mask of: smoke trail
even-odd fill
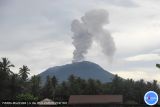
[[[103,26],[106,24],[108,24],[108,12],[105,10],[93,10],[88,12],[82,17],[81,16],[81,21],[77,20],[73,20],[71,26],[71,30],[73,33],[74,34],[72,38],[73,38],[73,44],[75,48],[74,52],[73,53],[73,62],[77,62],[82,61],[84,60],[84,56],[88,51],[92,44],[93,39],[94,40],[99,43],[102,48],[103,53],[107,56],[109,61],[111,61],[115,52],[115,44],[113,39],[108,31],[103,29]]]

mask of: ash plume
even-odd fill
[[[116,50],[114,41],[111,35],[107,30],[103,29],[103,27],[104,25],[109,23],[108,18],[108,12],[105,10],[102,9],[98,10],[93,10],[86,13],[85,14],[82,18],[81,16],[81,21],[77,20],[78,19],[73,20],[71,26],[71,30],[73,33],[73,38],[72,36],[73,42],[73,46],[74,44],[75,49],[73,53],[73,61],[71,62],[79,62],[84,60],[85,59],[84,55],[87,54],[88,50],[91,46],[93,41],[96,41],[101,46],[102,50],[103,53],[107,56],[108,60],[108,61],[112,61],[113,56]]]

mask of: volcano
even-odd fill
[[[46,78],[49,74],[50,77],[55,76],[57,77],[55,78],[57,78],[59,82],[66,81],[69,77],[71,75],[75,75],[73,76],[79,77],[86,80],[91,79],[98,80],[102,82],[102,83],[111,82],[114,77],[115,76],[111,73],[105,70],[97,64],[96,64],[92,62],[87,61],[83,61],[81,62],[77,62],[70,64],[63,65],[61,66],[57,66],[49,68],[43,72],[38,75],[41,77],[42,81],[43,84],[46,80]]]

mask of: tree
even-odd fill
[[[54,95],[54,90],[53,92],[54,89],[52,84],[52,80],[51,80],[50,76],[47,76],[47,79],[44,87],[43,88],[43,97],[47,97],[48,98],[53,99]]]
[[[159,87],[157,81],[158,80],[153,80],[152,85],[152,90],[156,91],[154,92],[159,92]]]
[[[134,80],[130,79],[126,79],[128,80],[123,81],[123,87],[120,88],[122,88],[122,92],[123,94],[121,95],[125,96],[122,98],[124,98],[124,102],[133,101],[136,99],[135,96],[134,92],[135,94],[134,86],[134,82],[135,84]]]
[[[58,83],[58,81],[56,77],[54,75],[51,80],[52,80],[52,84],[55,89]]]
[[[10,81],[10,75],[14,73],[10,70],[11,67],[15,67],[14,66],[7,58],[1,58],[0,65],[0,99],[3,99],[8,97],[10,92],[9,84],[10,85],[9,83]]]
[[[28,76],[30,73],[27,71],[31,71],[30,70],[27,66],[23,65],[23,67],[19,68],[20,70],[19,69],[19,74],[22,80],[25,81],[27,80]]]
[[[2,61],[0,61],[0,65],[1,73],[3,71],[4,72],[8,74],[8,75],[14,73],[9,69],[12,67],[16,67],[6,58],[2,58],[1,57]]]
[[[79,78],[73,75],[69,75],[71,76],[68,78],[68,80],[69,94],[79,94],[79,93],[81,89],[80,90],[80,85],[78,79]]]
[[[27,81],[28,77],[28,75],[31,73],[27,72],[31,70],[26,66],[24,65],[20,68],[19,69],[19,75],[21,80],[20,85],[21,83],[21,88],[20,92],[23,93],[29,92],[30,91],[29,88],[29,82]]]
[[[156,67],[159,68],[160,68],[160,64],[156,64]]]
[[[58,83],[58,81],[56,77],[54,75],[51,79],[53,88],[53,97],[55,97],[56,90]]]
[[[56,89],[55,98],[53,98],[57,101],[61,101],[60,102],[64,101],[68,101],[66,100],[68,99],[70,94],[68,93],[70,92],[68,84],[66,81],[64,81],[56,87]]]
[[[135,93],[134,97],[135,95],[135,101],[140,104],[143,104],[144,102],[143,97],[144,99],[144,95],[147,91],[147,86],[144,80],[142,79],[140,80],[135,82],[134,92],[135,90],[134,95]]]
[[[93,95],[98,94],[98,89],[100,88],[96,86],[96,81],[92,79],[88,79],[87,84],[87,89],[86,87],[87,91],[86,89],[88,95],[89,93],[90,95],[95,94]]]
[[[10,83],[10,87],[11,93],[10,94],[12,95],[9,95],[13,98],[11,99],[14,99],[20,90],[20,82],[19,75],[17,74],[12,74],[11,77]]]
[[[111,90],[113,94],[122,94],[123,93],[123,89],[121,88],[125,85],[122,83],[124,83],[122,78],[121,78],[117,75],[116,74],[112,81],[112,85],[111,86],[112,90]]]
[[[30,81],[31,87],[31,93],[35,96],[39,97],[40,95],[40,85],[41,81],[40,76],[34,76],[36,75],[32,76]]]
[[[68,77],[69,82],[71,85],[74,84],[76,77],[74,75],[70,75],[69,79]]]

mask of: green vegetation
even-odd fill
[[[16,96],[16,100],[19,101],[38,101],[38,97],[36,97],[29,93],[24,93],[26,94],[19,94]]]
[[[159,95],[160,93],[160,88],[156,80],[153,80],[153,82],[145,82],[143,79],[138,81],[135,81],[131,79],[125,79],[121,78],[117,75],[115,75],[115,77],[112,82],[108,83],[102,83],[98,80],[88,79],[90,80],[85,80],[80,78],[73,75],[70,76],[67,81],[63,81],[62,83],[58,83],[58,81],[54,75],[53,77],[47,76],[47,78],[46,82],[42,87],[41,83],[41,79],[40,77],[35,75],[30,78],[28,78],[29,74],[29,70],[30,71],[28,67],[24,65],[19,69],[19,73],[17,74],[12,72],[10,68],[15,66],[6,58],[2,58],[0,61],[0,100],[11,100],[11,99],[19,101],[38,101],[45,98],[50,98],[59,101],[64,101],[68,100],[69,96],[72,95],[81,95],[81,94],[86,95],[90,95],[115,94],[119,94],[123,95],[124,99],[124,102],[133,101],[137,103],[142,104],[144,103],[143,98],[144,95],[147,91],[152,90],[156,91]],[[155,66],[159,67],[159,64]]]
[[[156,64],[156,67],[159,68],[160,68],[160,64]]]

